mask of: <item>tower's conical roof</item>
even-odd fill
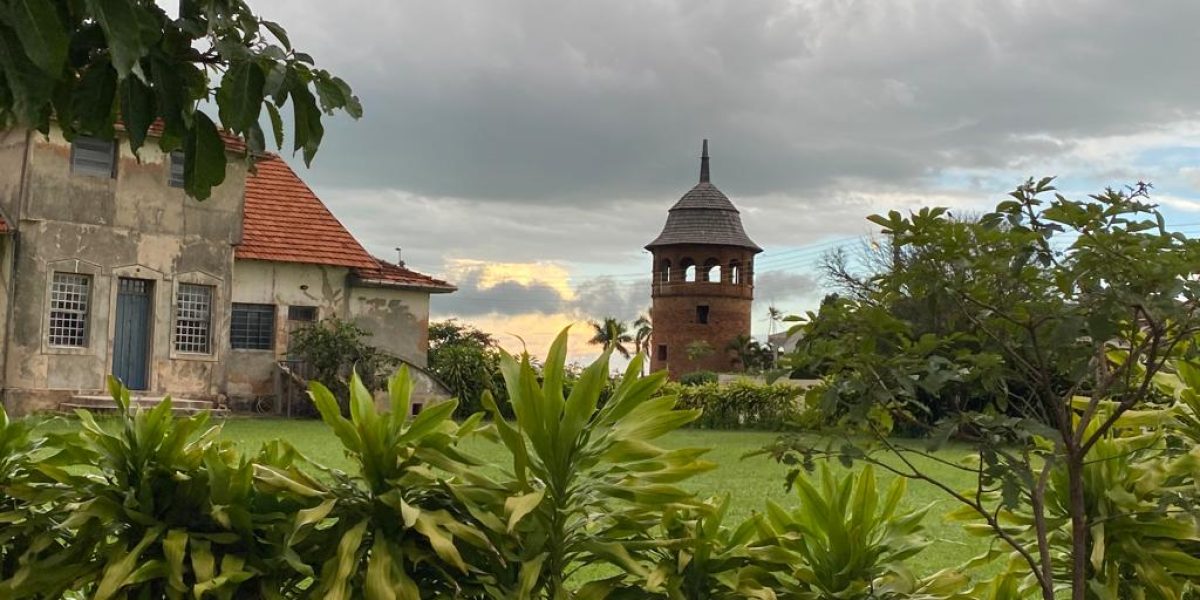
[[[756,253],[763,250],[747,236],[740,219],[740,213],[727,196],[714,186],[710,181],[709,161],[707,140],[704,140],[701,161],[700,181],[677,202],[669,211],[665,226],[657,238],[645,246],[646,249],[679,244],[699,244],[733,246],[751,249]]]

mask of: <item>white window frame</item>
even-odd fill
[[[45,342],[52,348],[60,349],[79,349],[88,348],[90,344],[90,325],[95,283],[91,274],[59,271],[54,271],[51,275],[48,317]],[[55,321],[64,321],[66,317],[55,318],[56,313],[63,315],[75,315],[71,321],[78,327],[78,332],[65,333],[56,339],[56,329],[66,329],[67,325],[57,325]]]
[[[216,286],[202,283],[179,282],[176,287],[174,301],[174,322],[172,330],[172,347],[177,354],[209,357],[215,355],[213,330],[214,322],[214,310],[217,300]],[[193,296],[206,295],[202,304],[198,302],[199,297],[185,298],[185,295]],[[185,305],[185,301],[192,304]]]

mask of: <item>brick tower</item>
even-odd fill
[[[667,369],[672,380],[698,369],[719,372],[734,370],[740,366],[727,347],[736,336],[750,334],[753,293],[754,256],[762,251],[745,233],[738,211],[728,198],[710,182],[708,143],[704,139],[699,183],[684,195],[669,211],[666,223],[660,235],[644,247],[653,254],[651,319],[654,328],[651,352],[651,370]],[[688,357],[688,347],[698,341],[707,342],[712,352],[693,360]]]

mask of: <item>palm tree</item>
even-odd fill
[[[650,345],[653,329],[650,319],[646,315],[641,315],[632,323],[635,331],[635,344],[638,351],[648,358],[650,353]],[[643,376],[649,368],[648,360],[647,359],[643,364]]]
[[[730,351],[736,355],[737,360],[741,363],[743,371],[747,371],[757,367],[762,355],[761,346],[759,342],[750,336],[742,333],[728,343],[726,349]]]
[[[770,353],[769,367],[773,369],[776,367],[778,353],[775,348],[771,339],[775,333],[776,325],[782,323],[784,319],[784,312],[772,304],[768,308],[769,329],[766,348]]]
[[[775,332],[776,325],[782,322],[784,318],[784,314],[783,311],[772,304],[768,308],[769,331],[768,336],[773,335]]]
[[[628,333],[628,327],[626,323],[614,317],[606,317],[602,323],[594,321],[590,323],[595,332],[589,343],[602,346],[606,349],[612,349],[625,358],[629,358],[631,353],[626,345],[634,342],[634,338]]]

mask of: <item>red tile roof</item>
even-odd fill
[[[447,293],[456,291],[456,287],[450,283],[411,270],[401,265],[395,264],[376,258],[376,267],[372,269],[355,269],[353,273],[359,284],[387,287],[394,287],[404,289],[419,289],[426,290],[432,293]]]
[[[256,173],[249,174],[246,181],[243,232],[243,240],[236,250],[236,258],[329,265],[368,269],[377,268],[377,262],[344,227],[312,191],[278,155],[268,154],[256,162]]]
[[[424,290],[433,293],[454,292],[457,288],[449,283],[371,256],[345,228],[281,157],[269,153],[256,161],[256,172],[248,175],[246,185],[242,243],[236,249],[235,258],[349,267],[360,285]]]

